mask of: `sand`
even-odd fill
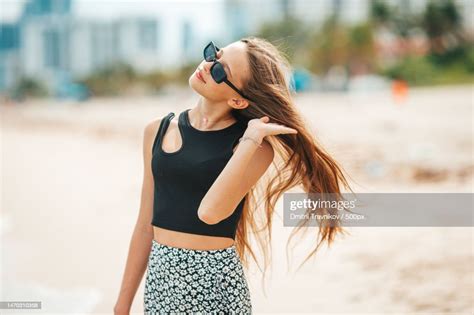
[[[117,296],[131,235],[138,212],[143,167],[141,145],[143,129],[148,122],[171,111],[177,113],[193,106],[198,98],[188,91],[178,91],[155,97],[127,97],[116,99],[94,99],[85,103],[47,100],[1,105],[1,255],[1,301],[43,301],[43,313],[111,314]],[[259,275],[254,268],[247,271],[255,313],[369,314],[472,314],[474,310],[473,247],[474,229],[470,227],[363,227],[350,229],[351,235],[337,240],[330,249],[323,247],[316,257],[296,273],[286,273],[285,244],[291,228],[283,226],[281,219],[275,217],[272,272],[266,286],[267,296],[263,295]],[[473,86],[444,87],[412,89],[405,103],[397,103],[384,91],[369,94],[307,93],[296,96],[296,101],[309,126],[323,145],[340,163],[351,177],[355,192],[473,192]],[[306,238],[295,253],[293,267],[299,262],[314,239]],[[142,313],[143,281],[131,309],[133,313]],[[281,214],[281,203],[277,210]]]

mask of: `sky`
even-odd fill
[[[124,15],[145,15],[156,10],[159,10],[163,3],[184,3],[188,2],[200,3],[219,2],[224,0],[73,0],[73,11],[79,16],[90,17],[92,18],[97,17],[102,19],[115,18]],[[0,22],[14,22],[18,17],[26,0],[0,0]],[[457,0],[464,8],[464,16],[469,19],[468,24],[471,28],[474,28],[473,22],[474,10],[474,0]],[[310,1],[319,1],[317,0],[307,0]]]
[[[98,0],[72,0],[73,10],[78,16],[95,17],[99,17],[104,19],[117,17],[122,15],[141,14],[149,14],[151,10],[156,9],[165,2],[181,3],[192,2],[207,2],[205,3],[221,1],[222,0]],[[21,12],[23,6],[26,0],[0,0],[0,22],[12,22],[16,21]]]

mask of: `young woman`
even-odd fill
[[[114,309],[116,314],[128,314],[137,289],[146,271],[143,306],[146,314],[179,312],[186,313],[201,312],[251,314],[252,306],[250,292],[243,268],[247,266],[247,252],[257,261],[249,239],[251,233],[263,250],[270,245],[272,216],[277,199],[288,189],[300,185],[308,192],[340,193],[339,182],[348,185],[338,164],[318,146],[293,102],[290,91],[288,60],[268,41],[254,37],[247,37],[221,48],[211,42],[204,49],[204,59],[189,79],[189,84],[200,96],[195,107],[180,112],[177,118],[171,113],[148,124],[145,129],[143,142],[144,172],[140,211],[131,242],[120,293]],[[276,167],[275,175],[270,177],[260,197],[265,201],[263,209],[258,206],[256,190],[272,162]],[[333,225],[320,228],[321,242],[327,240],[329,244],[343,228]],[[267,237],[261,238],[261,217]]]

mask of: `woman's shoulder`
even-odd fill
[[[155,135],[158,130],[159,126],[160,125],[162,120],[165,117],[156,117],[153,119],[148,121],[145,125],[144,129],[144,133],[146,137],[150,137],[153,135]]]
[[[171,118],[170,123],[171,124],[175,123],[175,121],[174,116],[175,117],[174,113],[170,112],[156,117],[146,123],[144,128],[144,132],[147,134],[156,134],[160,126],[162,121],[168,118]]]

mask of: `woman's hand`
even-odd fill
[[[283,134],[296,134],[297,130],[280,124],[274,123],[269,123],[269,116],[264,116],[260,118],[251,119],[248,123],[248,126],[243,136],[249,136],[260,143],[262,142],[265,136]]]

